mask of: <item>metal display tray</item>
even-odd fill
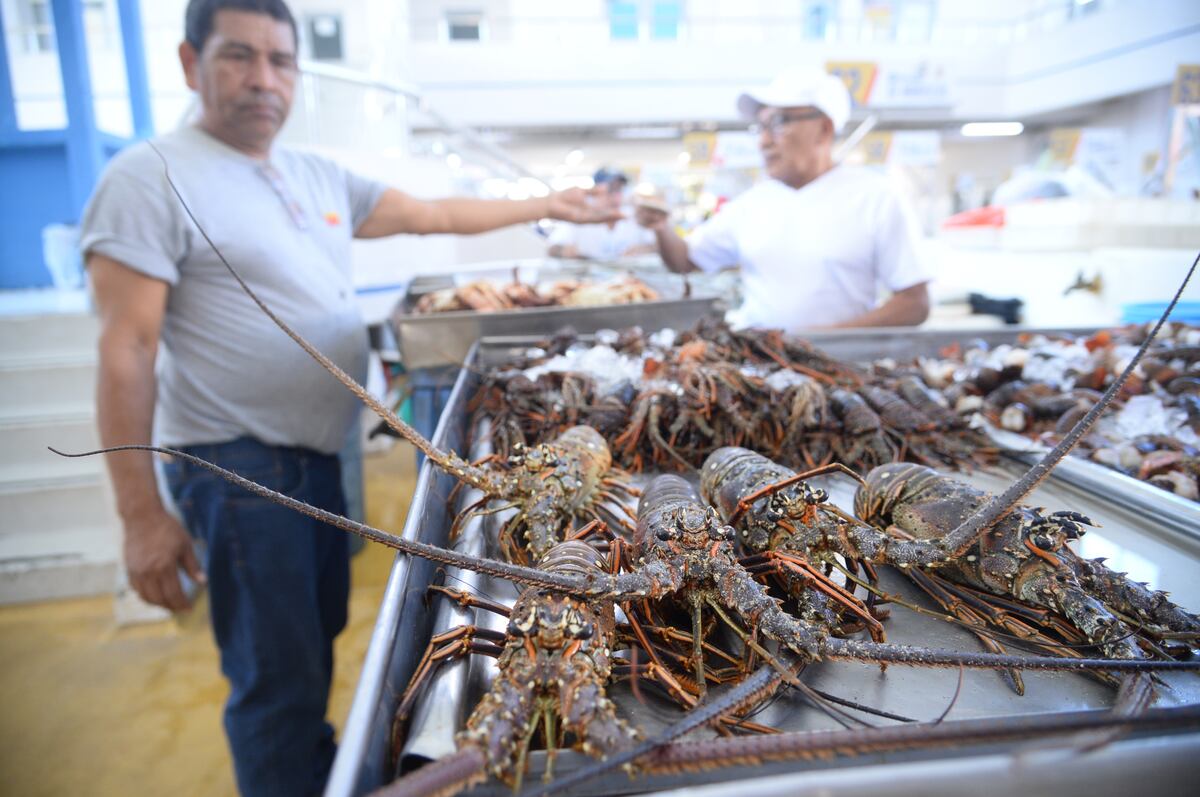
[[[1082,755],[1070,746],[1011,744],[782,763],[690,775],[662,776],[635,782],[618,773],[572,793],[591,794],[705,786],[702,794],[746,794],[748,777],[763,794],[836,789],[854,794],[1025,794],[1052,787],[1056,793],[1087,795],[1114,793],[1133,785],[1142,790],[1177,786],[1188,776],[1200,751],[1200,731],[1123,739]],[[392,712],[432,633],[437,612],[427,609],[425,589],[435,580],[438,568],[422,560],[396,556],[326,795],[333,797],[364,794],[390,781]],[[1083,538],[1099,546],[1080,552],[1089,556],[1118,554],[1109,564],[1171,592],[1175,601],[1192,610],[1200,609],[1200,530],[1172,522],[1180,507],[1149,492],[1132,501],[1131,480],[1096,465],[1089,481],[1075,484],[1055,473],[1030,500],[1039,506],[1068,507],[1086,513],[1104,526]],[[814,686],[887,710],[927,719],[937,715],[954,694],[958,671],[889,667],[884,674],[876,667],[842,663],[821,663],[810,667]],[[1027,695],[1018,698],[995,672],[968,671],[951,719],[1108,707],[1115,691],[1078,675],[1026,672]],[[467,404],[482,373],[534,339],[487,339],[476,345],[458,379],[434,437],[436,445],[467,455],[480,453],[466,448],[469,419]],[[453,478],[424,464],[402,536],[445,545],[453,511],[446,501],[454,486]],[[977,651],[979,642],[962,629],[896,607],[885,626],[890,641]],[[827,719],[786,695],[756,719],[788,729],[831,727]],[[1174,672],[1165,678],[1159,705],[1200,704],[1200,676]],[[626,688],[613,687],[613,697],[632,722],[652,733],[668,721],[630,697]],[[906,330],[900,347],[907,356],[946,346],[954,335]],[[1002,471],[981,471],[964,477],[989,490],[1001,489],[1021,467],[1014,462]],[[848,508],[853,486],[836,478],[825,484],[836,504]],[[554,771],[564,774],[587,760],[568,751],[558,757]],[[889,577],[884,587],[919,601],[903,579]],[[544,764],[544,753],[531,755],[528,783],[536,783]],[[506,788],[491,783],[471,793],[505,795]],[[816,342],[829,353],[844,356],[828,337]],[[957,339],[988,338],[974,331],[958,334]],[[448,745],[454,728],[439,730]],[[1012,330],[994,340],[1012,339]]]
[[[693,278],[693,296],[684,299],[683,279],[660,268],[658,272],[640,271],[637,276],[660,293],[662,300],[629,304],[577,307],[541,307],[492,312],[461,311],[413,315],[412,309],[423,292],[455,285],[450,275],[416,278],[404,299],[397,304],[390,319],[404,365],[408,370],[461,364],[472,344],[483,337],[502,336],[546,336],[568,326],[581,333],[635,326],[657,329],[664,327],[685,329],[714,310],[719,298]],[[563,268],[560,261],[550,260],[548,264],[527,273],[537,275],[522,278],[530,281],[575,278],[605,279],[613,276],[613,268],[606,266]],[[527,265],[473,270],[463,274],[471,278],[510,279],[514,269],[531,268]]]

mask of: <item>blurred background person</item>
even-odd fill
[[[572,258],[603,261],[610,261],[630,256],[654,253],[657,248],[654,234],[640,225],[628,215],[624,218],[601,224],[582,225],[569,223],[558,223],[549,239],[548,254],[553,257]],[[624,204],[628,178],[621,172],[602,168],[593,175],[594,185],[590,197],[603,208],[615,212],[627,211]]]
[[[900,326],[921,324],[929,314],[928,271],[917,255],[915,230],[909,214],[884,177],[868,170],[837,165],[833,158],[833,142],[850,115],[850,96],[841,80],[815,67],[782,72],[770,85],[741,94],[737,103],[740,114],[753,122],[768,178],[728,203],[684,240],[670,226],[668,212],[646,205],[638,205],[637,221],[653,232],[666,266],[679,273],[700,270],[711,272],[741,266],[744,303],[730,314],[730,322],[740,326],[778,327],[789,330],[823,326]],[[881,292],[890,291],[891,297],[879,303]]]

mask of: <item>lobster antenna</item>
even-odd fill
[[[1115,397],[1140,362],[1153,340],[1176,306],[1200,260],[1199,252],[1169,304],[1124,370],[1089,411],[1056,446],[999,496],[994,496],[943,539],[943,546],[948,552],[958,553],[973,543],[978,536],[1007,514],[1031,493],[1089,430]]]
[[[584,597],[588,595],[585,580],[565,574],[555,573],[489,559],[482,559],[455,551],[401,537],[327,511],[272,490],[200,458],[174,449],[145,445],[123,445],[86,452],[71,454],[49,447],[50,451],[60,456],[74,458],[124,451],[148,451],[178,458],[214,473],[222,478],[255,494],[335,527],[410,555],[528,585]]]
[[[851,730],[818,730],[749,737],[740,736],[675,743],[666,746],[642,766],[650,773],[693,772],[728,766],[760,766],[766,762],[869,754],[895,750],[931,749],[1074,734],[1082,731],[1107,730],[1146,732],[1152,730],[1185,729],[1194,730],[1200,722],[1200,706],[1189,705],[1175,708],[1151,709],[1137,716],[1115,716],[1109,711],[1084,711],[949,721],[941,724],[924,723]]]
[[[146,141],[163,163],[165,178],[172,192],[189,218],[217,257],[251,299],[274,323],[306,352],[382,419],[391,428],[423,452],[433,462],[450,464],[442,466],[452,470],[455,475],[486,491],[487,486],[472,468],[452,453],[447,454],[436,448],[415,429],[400,419],[343,370],[273,312],[267,304],[254,292],[213,241],[196,217],[172,178],[166,158],[153,142]]]

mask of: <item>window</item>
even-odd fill
[[[35,53],[54,52],[55,46],[53,16],[49,0],[26,0],[18,5],[21,37],[27,53]]]
[[[638,14],[638,3],[634,0],[613,0],[609,5],[610,38],[615,41],[628,40],[635,40],[639,38]]]
[[[445,25],[446,39],[450,41],[481,41],[484,37],[484,18],[482,12],[476,11],[447,11],[445,15]]]
[[[56,51],[55,29],[52,9],[50,0],[18,0],[17,11],[16,38],[21,41],[26,53],[50,53]],[[101,44],[107,45],[111,26],[107,21],[107,0],[82,0],[82,14],[86,25],[98,16],[100,21],[97,26],[101,35],[105,37]]]
[[[311,57],[315,60],[340,61],[343,57],[343,50],[341,16],[337,14],[311,14],[306,17],[306,29]]]
[[[633,41],[645,37],[655,40],[675,40],[679,38],[683,12],[683,0],[609,0],[609,19],[610,39],[614,41]]]
[[[832,15],[829,0],[813,0],[809,3],[805,13],[804,26],[804,35],[807,40],[824,40],[829,37]]]
[[[682,14],[681,3],[677,0],[668,0],[653,3],[651,21],[651,38],[659,40],[673,40],[678,38],[680,21]]]

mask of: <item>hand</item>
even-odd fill
[[[640,226],[655,231],[666,229],[670,215],[664,210],[643,205],[639,205],[636,208],[635,220]]]
[[[568,244],[550,246],[548,252],[549,256],[566,259],[582,259],[583,255],[576,246]]]
[[[630,247],[622,253],[621,257],[630,257],[651,254],[657,254],[659,250],[657,245],[653,244],[639,244]]]
[[[197,583],[204,583],[206,579],[194,552],[191,537],[175,518],[161,508],[154,513],[125,522],[124,558],[131,587],[147,602],[174,611],[184,611],[192,606],[184,592],[178,573],[180,566]]]
[[[579,224],[613,222],[625,217],[619,210],[594,204],[590,201],[587,192],[579,188],[572,188],[550,194],[548,198],[547,217],[553,219]]]

